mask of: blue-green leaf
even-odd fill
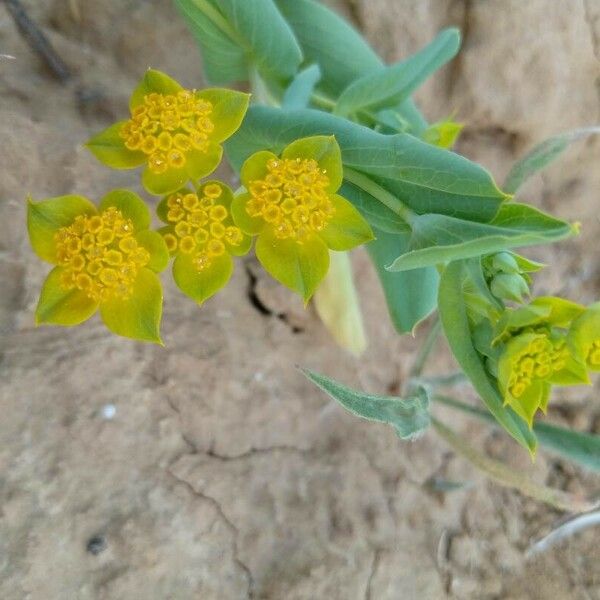
[[[179,0],[174,1],[200,46],[202,53],[205,73],[209,82],[220,84],[249,79],[250,69],[256,69],[264,79],[285,82],[295,74],[302,60],[302,53],[292,31],[272,0]]]
[[[501,251],[510,248],[522,247],[554,242],[576,234],[576,229],[566,222],[546,214],[527,204],[509,203],[503,205],[496,217],[490,223],[479,223],[437,214],[419,215],[411,221],[412,233],[406,253],[398,257],[388,268],[392,271],[402,271]]]
[[[374,111],[395,106],[403,102],[433,73],[455,56],[460,46],[460,35],[458,29],[452,28],[443,31],[427,46],[405,60],[396,64],[366,75],[352,82],[339,97],[334,113],[344,116],[352,115],[364,110]]]
[[[249,109],[241,128],[226,144],[228,156],[237,169],[252,153],[266,149],[278,153],[293,140],[313,135],[334,135],[342,151],[342,159],[345,166],[369,175],[372,180],[400,199],[417,213],[439,213],[466,219],[485,222],[493,219],[506,196],[496,186],[490,174],[480,166],[450,151],[430,145],[408,134],[384,135],[344,119],[319,111],[307,109],[288,112],[263,106],[254,106]]]
[[[365,419],[385,423],[392,425],[401,439],[412,439],[422,433],[430,424],[429,409],[429,400],[427,394],[423,388],[419,388],[415,395],[405,399],[394,397],[372,395],[351,389],[327,377],[308,370],[302,370],[306,377],[314,383],[350,412]]]
[[[562,153],[572,142],[577,141],[590,135],[600,133],[600,127],[587,127],[557,135],[548,139],[536,146],[513,166],[506,179],[504,186],[505,192],[513,194],[520,188],[527,179],[537,172],[543,169],[559,157]]]
[[[393,235],[379,230],[374,231],[376,239],[366,246],[382,285],[390,315],[395,328],[401,334],[413,331],[418,324],[434,311],[437,305],[437,293],[439,278],[436,268],[431,267],[403,272],[393,273],[385,269],[385,265],[389,264],[398,253],[406,249],[409,238],[409,234],[403,233]]]
[[[382,67],[382,62],[360,34],[341,18],[320,3],[309,0],[276,0],[277,5],[286,20],[294,31],[304,54],[305,60],[309,63],[315,63],[319,65],[323,76],[319,87],[326,93],[335,96],[356,79],[366,73],[374,71]]]
[[[318,88],[318,92],[328,104],[333,104],[340,93],[355,80],[365,75],[384,69],[384,63],[360,34],[338,15],[319,3],[312,0],[276,0],[277,5],[294,32],[303,52],[307,64],[315,63],[319,65],[322,75]],[[411,99],[407,99],[395,108],[404,120],[410,124],[413,133],[419,135],[427,128],[427,123]]]
[[[282,101],[282,109],[289,110],[307,108],[310,102],[311,96],[317,83],[321,77],[320,67],[317,64],[313,64],[297,74],[285,92]]]
[[[504,407],[502,399],[496,385],[491,381],[486,371],[482,357],[475,348],[463,296],[464,267],[460,260],[449,264],[445,269],[441,278],[438,297],[438,309],[445,334],[452,352],[458,362],[485,404],[496,420],[517,442],[534,454],[536,447],[536,439],[534,434],[528,430],[525,422],[521,419],[508,407]]]
[[[370,224],[381,231],[392,233],[409,233],[410,229],[405,220],[371,195],[360,187],[352,183],[345,181],[340,189],[339,194],[350,201],[361,213]],[[395,255],[389,257],[390,261],[397,257]]]

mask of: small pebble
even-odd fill
[[[115,405],[111,404],[107,404],[102,407],[101,413],[103,418],[107,420],[109,420],[113,419],[116,414],[116,409]]]
[[[107,548],[107,543],[104,537],[99,535],[96,535],[89,539],[86,546],[86,550],[91,554],[95,556],[100,554],[102,552]]]

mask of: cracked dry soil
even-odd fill
[[[176,292],[165,273],[164,350],[111,337],[96,319],[77,329],[33,328],[32,310],[46,269],[29,250],[24,227],[24,196],[39,198],[75,192],[97,198],[114,186],[138,187],[135,173],[114,173],[97,164],[80,145],[92,133],[123,115],[130,89],[148,65],[165,70],[189,86],[199,86],[200,60],[192,40],[167,0],[56,0],[24,2],[76,76],[67,86],[55,81],[17,33],[4,5],[0,6],[0,51],[16,58],[0,62],[0,128],[2,139],[0,205],[0,598],[8,600],[267,599],[277,600],[600,599],[600,565],[596,531],[589,530],[527,564],[523,552],[560,522],[563,515],[488,483],[430,432],[414,443],[402,443],[385,427],[361,422],[345,414],[302,378],[293,365],[306,366],[374,392],[397,391],[410,367],[419,340],[397,337],[391,330],[374,275],[362,251],[353,255],[371,345],[363,361],[351,359],[333,345],[312,311],[267,278],[251,258],[239,263],[230,287],[200,310]],[[355,0],[336,3],[388,60],[396,60],[426,43],[444,26],[456,23],[466,32],[462,55],[419,92],[418,99],[430,121],[454,112],[468,124],[458,151],[487,165],[501,182],[512,162],[535,142],[559,131],[598,122],[600,2],[536,0]],[[599,142],[593,139],[572,149],[560,164],[530,182],[523,195],[534,204],[585,224],[580,239],[528,254],[553,266],[538,281],[539,293],[563,293],[586,303],[599,296]],[[546,454],[533,465],[506,437],[449,414],[452,424],[492,455],[528,472],[534,480],[582,494],[598,495],[598,479]],[[600,431],[597,388],[555,398],[549,419],[585,430]],[[472,483],[470,487],[443,494],[428,485],[435,477]],[[444,372],[454,369],[446,348],[439,346],[433,364]]]

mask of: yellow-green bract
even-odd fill
[[[202,303],[226,285],[233,272],[233,256],[240,256],[247,253],[251,245],[251,238],[245,234],[233,222],[230,212],[233,194],[229,187],[220,181],[209,181],[204,183],[195,190],[183,189],[164,198],[157,207],[157,215],[167,225],[160,230],[170,252],[175,258],[173,268],[173,276],[179,289],[198,303]]]
[[[119,121],[91,138],[87,143],[87,148],[103,163],[115,169],[127,169],[146,165],[142,175],[142,183],[148,192],[158,195],[168,194],[179,189],[189,181],[197,181],[213,172],[220,163],[223,151],[221,143],[232,135],[239,127],[247,110],[249,99],[248,94],[226,89],[186,90],[177,82],[162,72],[150,69],[146,73],[132,94],[129,105],[131,116],[129,120]]]
[[[80,324],[99,310],[103,321],[112,332],[132,339],[161,343],[159,329],[162,307],[162,288],[156,273],[162,271],[168,263],[168,251],[162,238],[157,232],[149,230],[151,219],[147,207],[137,195],[127,190],[114,190],[103,198],[98,208],[86,198],[74,195],[58,197],[36,202],[29,201],[27,221],[31,246],[41,259],[55,265],[44,283],[36,311],[36,323],[68,326]]]
[[[285,148],[280,157],[268,151],[257,152],[245,161],[241,169],[241,181],[246,190],[235,198],[232,205],[232,212],[235,224],[248,234],[257,235],[256,254],[263,267],[277,280],[302,296],[306,303],[328,271],[329,263],[329,249],[340,251],[348,250],[373,239],[371,228],[352,204],[336,193],[341,185],[343,175],[340,149],[333,136],[313,136],[294,141]]]

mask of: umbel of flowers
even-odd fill
[[[36,323],[68,326],[80,324],[99,310],[103,321],[113,333],[132,338],[160,343],[159,326],[162,308],[162,290],[157,274],[167,266],[169,257],[165,243],[157,232],[150,230],[151,218],[147,206],[136,194],[126,190],[116,190],[104,196],[98,207],[82,196],[63,196],[38,202],[28,201],[28,230],[33,249],[41,259],[55,265],[43,285],[36,311]]]
[[[86,145],[98,160],[110,167],[118,169],[128,169],[143,166],[142,183],[149,193],[160,195],[177,191],[189,181],[196,182],[214,171],[221,161],[223,152],[221,144],[239,128],[247,109],[249,100],[248,94],[226,89],[187,90],[164,73],[149,69],[129,99],[130,118],[116,123],[91,138]]]
[[[187,90],[163,72],[148,70],[129,99],[130,118],[117,122],[91,138],[86,145],[98,160],[115,169],[143,168],[140,181],[148,193],[163,196],[156,213],[165,225],[157,231],[152,231],[150,213],[141,198],[126,190],[116,190],[106,195],[97,207],[84,197],[71,195],[29,203],[28,226],[32,247],[41,258],[55,265],[43,286],[36,312],[37,324],[77,325],[99,311],[104,324],[114,333],[136,339],[161,343],[159,330],[162,307],[162,290],[157,274],[166,268],[170,257],[174,258],[172,271],[175,282],[182,292],[200,304],[224,287],[232,276],[235,258],[249,252],[253,236],[257,236],[256,256],[270,274],[308,301],[328,271],[330,250],[345,251],[373,239],[372,230],[357,210],[336,192],[342,183],[342,164],[339,146],[333,137],[319,136],[301,139],[289,145],[279,157],[267,150],[249,157],[241,170],[242,190],[236,197],[227,185],[217,180],[204,180],[221,164],[223,142],[238,130],[248,107],[249,95],[228,89]]]
[[[280,157],[268,151],[257,152],[242,165],[241,179],[246,191],[236,197],[232,206],[233,217],[237,225],[247,234],[258,235],[255,254],[263,266],[275,279],[300,294],[307,302],[327,272],[329,265],[329,250],[341,251],[348,250],[373,239],[372,229],[350,202],[337,194],[343,178],[340,148],[333,136],[314,136],[295,141],[285,148]]]
[[[510,405],[531,427],[535,413],[539,410],[546,412],[552,386],[566,386],[590,384],[588,371],[600,371],[600,303],[587,307],[556,297],[542,297],[518,308],[506,310],[496,325],[495,344],[500,350],[497,368],[498,382],[506,404]]]

